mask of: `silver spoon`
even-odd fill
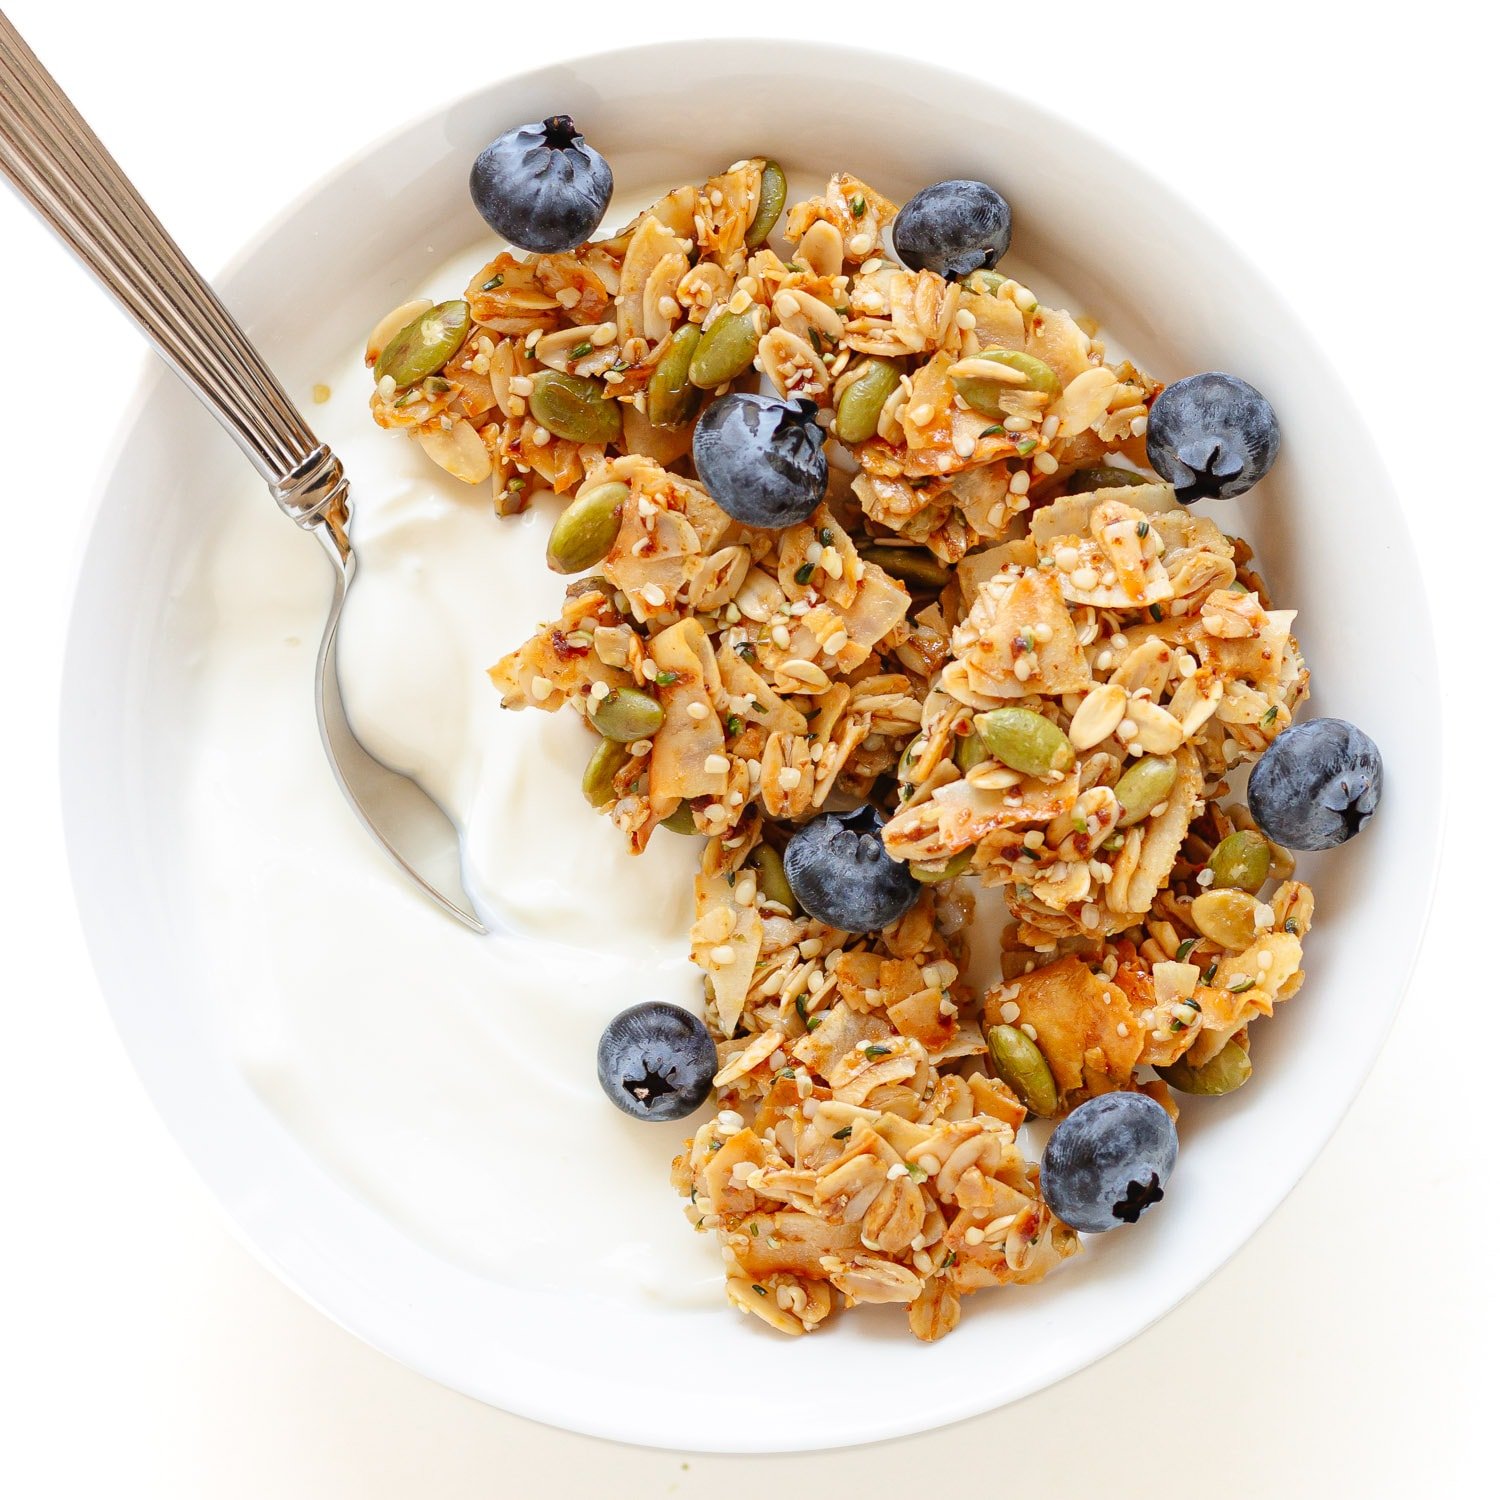
[[[244,451],[285,513],[319,540],[334,566],[333,599],[317,657],[315,703],[320,733],[335,777],[358,817],[401,868],[443,909],[478,933],[487,930],[461,883],[459,833],[451,819],[415,782],[374,758],[357,739],[347,720],[336,671],[336,632],[357,562],[348,535],[349,487],[339,460],[313,434],[246,335],[185,257],[57,84],[0,11],[0,171],[145,332],[157,350]]]

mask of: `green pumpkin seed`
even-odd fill
[[[601,809],[614,799],[613,779],[631,758],[627,745],[608,739],[602,739],[588,762],[583,775],[582,788],[591,806]]]
[[[991,1061],[999,1078],[1012,1090],[1031,1113],[1041,1116],[1051,1116],[1057,1112],[1059,1100],[1055,1081],[1045,1058],[1036,1044],[1022,1031],[1009,1025],[998,1025],[988,1029],[987,1040]]]
[[[877,545],[860,548],[860,555],[867,562],[875,564],[893,577],[914,587],[933,590],[940,589],[946,585],[950,576],[948,567],[925,548]]]
[[[623,507],[630,497],[629,485],[615,481],[599,485],[573,501],[558,516],[548,540],[546,556],[548,565],[553,571],[564,574],[578,573],[599,563],[609,552],[620,529]]]
[[[665,714],[660,703],[648,694],[635,688],[615,688],[602,700],[591,699],[589,713],[595,728],[607,738],[626,744],[653,736],[661,727]]]
[[[675,834],[688,835],[696,832],[691,803],[683,799],[669,816],[661,820],[660,826]]]
[[[471,326],[468,304],[461,299],[440,304],[423,312],[393,335],[383,348],[374,368],[376,381],[389,376],[399,388],[410,386],[439,371],[460,350]]]
[[[523,513],[529,506],[531,497],[525,480],[521,476],[517,475],[507,480],[502,487],[497,486],[495,490],[495,512],[501,516],[509,516]]]
[[[745,237],[745,244],[752,249],[765,242],[779,219],[787,197],[788,185],[784,172],[776,162],[767,160],[763,169],[757,208]]]
[[[1054,771],[1064,772],[1071,768],[1076,758],[1075,752],[1067,736],[1041,714],[1023,708],[1001,708],[975,716],[974,723],[976,731],[991,755],[1013,769],[1030,776],[1040,776]]]
[[[763,843],[756,846],[746,860],[758,872],[760,893],[768,900],[785,907],[792,916],[796,916],[800,909],[787,879],[781,857],[773,847]]]
[[[691,359],[688,376],[693,385],[703,390],[711,390],[732,380],[749,367],[755,355],[759,337],[753,317],[749,313],[735,314],[725,310],[703,334]]]
[[[1123,468],[1101,465],[1082,468],[1076,471],[1069,477],[1066,488],[1068,494],[1088,493],[1099,489],[1158,484],[1156,479]]]
[[[1249,1079],[1252,1069],[1248,1051],[1238,1043],[1231,1041],[1212,1059],[1198,1067],[1190,1066],[1183,1058],[1170,1065],[1156,1065],[1155,1072],[1174,1089],[1191,1095],[1220,1096],[1238,1089]]]
[[[1007,279],[999,273],[991,270],[982,269],[971,273],[965,283],[966,289],[976,294],[985,295],[996,295]]]
[[[913,863],[909,867],[911,874],[920,884],[936,884],[954,878],[965,870],[972,860],[973,848],[961,851],[941,865]]]
[[[689,377],[689,370],[701,339],[701,331],[696,325],[684,324],[672,334],[666,350],[653,372],[647,391],[647,418],[654,427],[672,427],[681,425],[692,417],[702,396]]]
[[[912,782],[912,768],[921,755],[916,748],[924,736],[917,734],[908,741],[898,761],[896,774],[898,782]]]
[[[564,372],[548,370],[534,375],[528,408],[536,422],[556,437],[582,444],[604,445],[619,440],[622,420],[618,402],[608,398],[602,382]]]
[[[601,593],[609,597],[614,593],[614,586],[602,575],[595,574],[581,579],[576,579],[569,584],[565,590],[565,596],[572,599],[580,598],[591,593]]]
[[[1057,376],[1044,361],[1020,351],[1000,349],[988,349],[979,352],[975,357],[1003,365],[1024,375],[1027,383],[1018,386],[972,376],[960,377],[954,381],[954,388],[970,407],[984,415],[998,417],[1004,414],[1000,402],[1006,392],[1024,390],[1042,392],[1050,396],[1060,393],[1061,386]]]
[[[1270,874],[1272,855],[1270,842],[1258,830],[1242,830],[1229,835],[1215,847],[1208,862],[1215,888],[1233,888],[1252,893],[1259,890]]]
[[[980,734],[975,730],[967,734],[956,738],[956,749],[953,758],[960,771],[966,774],[977,766],[985,763],[991,758],[989,750]]]
[[[1122,808],[1119,826],[1127,826],[1140,821],[1169,796],[1177,776],[1177,762],[1170,757],[1147,756],[1133,762],[1121,776],[1112,791]]]
[[[845,388],[837,403],[836,434],[846,445],[862,442],[874,436],[881,411],[891,395],[899,386],[902,372],[900,366],[889,360],[873,358]]]

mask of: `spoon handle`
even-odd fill
[[[348,486],[338,459],[314,435],[246,335],[202,276],[196,271],[55,81],[0,11],[0,171],[142,329],[166,361],[236,441],[266,481],[282,509],[306,528],[330,521],[337,531],[344,520]]]

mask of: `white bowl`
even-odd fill
[[[95,961],[120,1032],[163,1116],[250,1246],[305,1296],[370,1343],[444,1383],[503,1408],[581,1432],[680,1449],[782,1451],[843,1445],[918,1431],[1002,1405],[1063,1377],[1132,1337],[1203,1282],[1263,1222],[1324,1144],[1364,1078],[1392,1018],[1418,943],[1435,863],[1438,711],[1433,642],[1401,512],[1366,430],[1324,357],[1280,296],[1197,214],[1108,147],[979,81],[893,57],[799,44],[718,41],[609,53],[497,84],[376,144],[286,213],[222,279],[224,294],[292,390],[305,390],[331,359],[476,232],[465,184],[473,154],[505,125],[568,108],[612,161],[622,193],[696,179],[754,151],[806,172],[844,167],[897,198],[936,178],[974,175],[1000,184],[1016,208],[1014,264],[1036,268],[1161,378],[1221,367],[1246,377],[1273,397],[1285,429],[1279,467],[1239,508],[1278,599],[1301,607],[1297,630],[1313,672],[1315,710],[1357,720],[1384,749],[1388,786],[1378,818],[1353,846],[1308,863],[1319,901],[1303,994],[1257,1031],[1255,1085],[1227,1099],[1186,1103],[1184,1152],[1167,1203],[1135,1229],[1100,1241],[1044,1284],[969,1298],[959,1330],[935,1347],[915,1344],[889,1320],[851,1315],[819,1335],[788,1343],[727,1310],[700,1313],[498,1283],[417,1244],[317,1165],[247,1084],[198,998],[172,810],[183,750],[165,730],[192,674],[191,649],[162,625],[173,580],[238,478],[238,456],[167,376],[146,381],[102,495],[79,581],[63,696],[63,791],[75,886]],[[340,936],[337,893],[329,900],[329,942]]]

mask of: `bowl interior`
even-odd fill
[[[1430,789],[1411,793],[1406,767],[1431,764],[1436,708],[1431,635],[1398,504],[1358,415],[1308,333],[1226,241],[1145,174],[1070,127],[983,84],[899,59],[830,48],[753,42],[675,45],[600,56],[500,83],[375,145],[290,210],[220,284],[289,389],[302,392],[385,311],[476,235],[465,183],[473,154],[504,126],[567,107],[611,159],[623,196],[703,176],[750,152],[770,154],[801,175],[848,169],[897,199],[937,177],[992,179],[1015,204],[1017,264],[1163,379],[1214,367],[1241,374],[1271,395],[1285,427],[1277,471],[1224,520],[1252,538],[1277,601],[1302,608],[1296,629],[1314,676],[1313,711],[1352,718],[1373,734],[1387,758],[1386,803],[1355,847],[1307,864],[1319,903],[1303,994],[1256,1036],[1256,1085],[1227,1100],[1186,1103],[1183,1153],[1169,1206],[1041,1284],[970,1299],[958,1332],[932,1349],[911,1344],[899,1317],[856,1317],[794,1346],[739,1317],[508,1285],[473,1272],[409,1237],[311,1158],[247,1082],[198,995],[214,962],[194,931],[180,848],[185,745],[172,732],[195,681],[193,623],[172,607],[178,584],[240,484],[237,453],[172,380],[148,379],[107,481],[82,568],[63,695],[64,797],[76,885],[95,960],[118,1026],[162,1113],[249,1243],[303,1293],[368,1341],[454,1388],[545,1422],[624,1440],[706,1450],[821,1448],[921,1430],[1010,1401],[1074,1370],[1138,1332],[1208,1276],[1263,1221],[1326,1140],[1374,1058],[1414,955],[1436,853]],[[790,1368],[810,1387],[901,1391],[889,1401],[787,1401],[780,1393]],[[332,946],[358,927],[336,894],[324,919]],[[702,1368],[735,1369],[733,1393],[702,1380]],[[828,77],[860,78],[858,90],[828,90]]]

